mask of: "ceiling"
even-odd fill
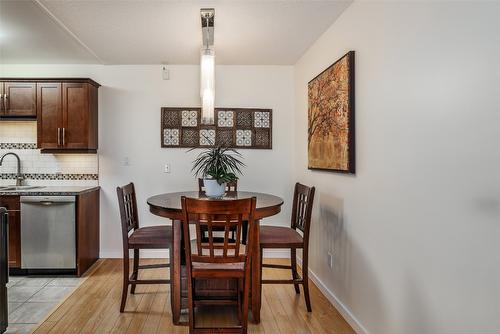
[[[0,61],[4,63],[89,63],[112,64],[199,64],[201,41],[200,7],[215,7],[215,44],[217,64],[260,65],[293,65],[307,49],[339,16],[352,1],[288,0],[273,0],[151,1],[88,0],[74,1],[48,0],[19,1],[14,0],[0,0]]]

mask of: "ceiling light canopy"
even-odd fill
[[[201,17],[202,29],[203,45],[201,53],[200,68],[200,92],[202,108],[202,124],[214,124],[215,94],[215,62],[214,39],[214,25],[215,11],[212,7],[208,9],[201,9]]]

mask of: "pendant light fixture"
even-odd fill
[[[215,102],[215,62],[214,39],[214,23],[215,11],[212,7],[207,9],[201,9],[202,36],[203,40],[203,46],[201,51],[200,70],[200,92],[202,108],[202,117],[201,122],[204,124],[214,124]]]

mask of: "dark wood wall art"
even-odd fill
[[[228,147],[243,149],[272,149],[272,109],[224,108],[216,108],[214,125],[209,125],[201,124],[201,108],[181,108],[165,107],[161,109],[161,146],[167,148],[181,148],[208,147],[221,144]]]
[[[354,99],[354,51],[350,51],[308,83],[308,163],[309,169],[321,169],[347,173],[355,173],[355,154]]]

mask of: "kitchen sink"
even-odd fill
[[[43,188],[43,186],[5,186],[1,187],[0,185],[0,191],[15,191],[30,190],[34,189]]]

